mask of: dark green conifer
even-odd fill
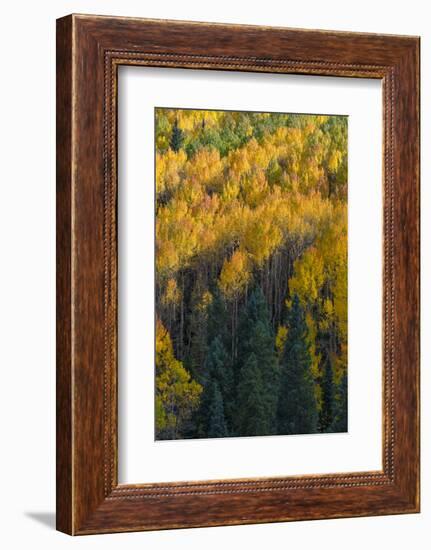
[[[313,381],[310,370],[311,366],[311,359],[307,343],[307,327],[304,314],[297,295],[293,297],[292,305],[288,313],[288,332],[280,368],[280,388],[277,413],[278,434],[300,434],[317,432],[317,409]]]
[[[258,287],[251,293],[246,306],[241,313],[238,331],[238,363],[240,367],[244,364],[250,353],[255,351],[256,345],[254,338],[256,335],[256,325],[261,322],[261,327],[264,338],[271,349],[274,347],[274,343],[268,341],[273,338],[272,329],[271,329],[268,309],[265,297],[260,287]],[[259,359],[257,351],[256,355]]]
[[[215,381],[211,383],[210,394],[209,414],[208,431],[207,435],[209,438],[224,437],[228,436],[228,431],[225,418],[223,399],[218,383]]]
[[[347,432],[348,426],[348,409],[347,411],[348,399],[347,372],[341,379],[336,396],[334,407],[334,416],[333,421],[330,428],[330,431],[335,433],[342,432]]]
[[[219,337],[226,349],[230,349],[232,335],[228,332],[229,320],[226,304],[217,288],[213,293],[212,301],[208,308],[208,321],[207,326],[208,346],[212,343],[215,338]]]
[[[209,349],[205,365],[206,369],[205,369],[211,379],[215,380],[219,384],[220,390],[224,399],[225,400],[231,397],[233,386],[233,377],[230,358],[223,344],[221,337],[217,336],[212,342]]]
[[[322,361],[323,373],[321,386],[322,392],[322,404],[319,416],[319,431],[323,433],[330,431],[334,416],[334,388],[333,371],[331,359],[328,353],[325,353]]]
[[[267,435],[272,432],[267,413],[267,406],[265,399],[264,385],[261,372],[255,354],[251,353],[241,370],[237,394],[237,401],[236,432],[242,436]]]
[[[252,292],[241,319],[238,334],[238,357],[234,372],[237,385],[244,379],[244,369],[255,362],[260,373],[259,380],[261,406],[255,408],[262,418],[254,418],[250,422],[256,426],[265,426],[266,434],[276,433],[276,410],[279,385],[279,377],[278,362],[274,342],[274,336],[270,321],[266,299],[259,287]],[[238,419],[236,423],[238,435],[242,435],[241,426],[245,423]],[[241,406],[238,399],[237,406],[237,416],[241,416],[240,412]]]
[[[173,151],[178,152],[181,148],[183,144],[184,139],[184,135],[183,131],[179,128],[177,119],[175,119],[174,125],[172,130],[172,134],[170,140],[170,146]]]
[[[220,337],[217,336],[210,345],[205,363],[204,370],[205,374],[204,389],[200,408],[197,415],[198,421],[198,435],[201,437],[210,437],[209,434],[214,396],[214,385],[216,383],[223,400],[224,408],[224,416],[226,423],[227,436],[231,426],[234,406],[233,391],[233,379],[232,368],[229,355],[228,355]]]

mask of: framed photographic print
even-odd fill
[[[57,529],[70,534],[82,534],[419,512],[419,39],[414,37],[77,15],[57,20]]]

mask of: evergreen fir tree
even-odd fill
[[[198,423],[197,430],[199,437],[208,437],[211,421],[212,410],[214,398],[214,384],[217,384],[224,404],[224,415],[226,422],[227,431],[229,433],[232,421],[234,401],[233,396],[233,377],[230,359],[222,342],[220,337],[216,337],[211,344],[206,359],[204,368],[206,375],[206,379],[204,383],[204,390],[200,408],[197,414]]]
[[[348,413],[347,409],[348,399],[347,372],[341,379],[338,389],[334,405],[334,416],[332,424],[331,423],[330,431],[335,433],[342,432],[347,432],[348,426]]]
[[[241,319],[238,334],[238,358],[235,369],[235,378],[238,386],[244,377],[244,369],[255,361],[260,372],[259,379],[261,406],[257,407],[261,418],[250,421],[257,426],[266,426],[266,434],[276,433],[276,414],[279,380],[278,360],[275,348],[275,340],[270,321],[267,304],[261,289],[257,288],[252,293]],[[243,435],[239,427],[245,423],[238,419],[237,426],[238,435]],[[237,417],[241,416],[239,399],[237,405]]]
[[[333,371],[331,359],[328,353],[325,353],[323,363],[323,374],[321,386],[322,392],[322,403],[319,415],[319,431],[323,433],[330,431],[334,416],[334,390]]]
[[[215,381],[211,383],[210,394],[208,429],[207,436],[211,438],[220,437],[226,437],[228,434],[224,411],[223,398],[218,383]]]
[[[224,400],[228,400],[231,396],[233,388],[233,377],[230,358],[223,344],[221,337],[217,336],[210,345],[206,362],[205,361],[206,371],[210,377],[218,383]]]
[[[228,330],[229,323],[228,318],[228,313],[225,302],[221,296],[220,292],[217,288],[213,293],[212,301],[208,309],[208,318],[207,327],[208,347],[218,336],[226,349],[229,349],[231,342],[231,335]]]
[[[268,416],[266,413],[266,407],[262,375],[255,354],[251,353],[241,370],[237,393],[237,401],[236,432],[242,436],[265,435],[271,434]]]
[[[184,139],[184,135],[183,131],[179,128],[177,119],[175,119],[174,125],[172,130],[172,134],[170,140],[170,147],[173,151],[178,152],[181,148],[183,144]]]
[[[277,416],[279,434],[294,434],[315,433],[317,429],[317,409],[314,388],[314,383],[310,372],[311,360],[307,342],[307,327],[304,314],[297,295],[293,297],[292,305],[288,313],[288,333],[281,362],[280,383]]]
[[[236,373],[238,378],[240,369],[247,360],[250,353],[255,352],[258,358],[259,351],[256,345],[255,338],[257,334],[256,326],[259,322],[262,333],[263,339],[268,340],[265,342],[271,349],[275,344],[269,341],[273,336],[269,318],[268,307],[262,290],[258,286],[251,294],[245,308],[243,308],[238,329],[238,356]]]

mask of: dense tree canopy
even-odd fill
[[[166,109],[156,109],[156,438],[212,437],[342,431],[347,428],[347,117],[335,116]]]

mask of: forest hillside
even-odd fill
[[[156,134],[156,439],[166,439],[289,434],[347,431],[347,117],[267,113],[188,110],[156,108]]]

